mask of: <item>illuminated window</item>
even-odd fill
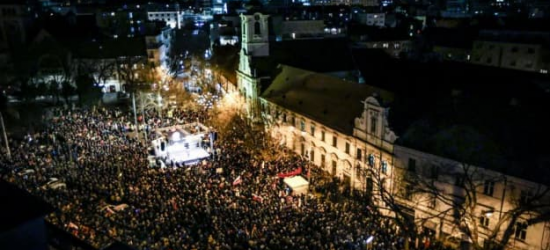
[[[375,158],[373,154],[370,154],[368,157],[368,163],[370,167],[373,167],[375,163]]]

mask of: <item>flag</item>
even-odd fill
[[[238,185],[242,183],[242,180],[241,176],[239,176],[233,181],[233,185]]]
[[[254,201],[257,201],[261,203],[263,202],[263,198],[261,196],[254,194],[253,193],[252,198]]]

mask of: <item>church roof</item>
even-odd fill
[[[280,65],[281,72],[276,77],[272,83],[262,95],[263,98],[284,108],[295,112],[305,116],[319,123],[343,133],[350,135],[353,133],[354,118],[360,116],[364,106],[362,102],[369,96],[377,96],[383,105],[393,101],[393,94],[384,90],[371,86],[343,80],[330,76],[285,65]]]

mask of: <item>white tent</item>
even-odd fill
[[[304,194],[305,195],[307,194],[307,190],[309,185],[308,181],[299,175],[296,175],[296,176],[284,178],[284,183],[289,187],[292,189],[294,195]]]

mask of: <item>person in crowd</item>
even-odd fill
[[[395,226],[368,208],[364,196],[357,199],[330,199],[326,194],[339,194],[338,187],[331,180],[320,175],[314,177],[313,189],[321,193],[308,198],[285,192],[285,186],[277,177],[279,173],[288,173],[309,164],[303,159],[293,154],[262,162],[249,155],[236,140],[238,133],[216,141],[217,157],[196,165],[166,164],[167,168],[149,167],[147,146],[133,136],[132,114],[117,109],[75,110],[59,109],[44,131],[35,133],[20,141],[11,140],[12,156],[9,160],[5,154],[0,155],[0,166],[7,171],[1,177],[43,198],[58,210],[47,217],[48,221],[101,249],[115,240],[124,242],[138,249],[178,250],[182,249],[363,249],[370,243],[369,249],[403,249],[404,240],[395,230]],[[157,128],[208,119],[206,110],[197,112],[175,109],[170,117],[152,112],[146,114],[147,120],[142,119],[142,128],[153,131]],[[65,188],[52,188],[51,179],[67,184]],[[365,242],[370,235],[375,237],[371,243]],[[241,183],[233,182],[240,177]],[[32,173],[23,172],[32,168]]]

